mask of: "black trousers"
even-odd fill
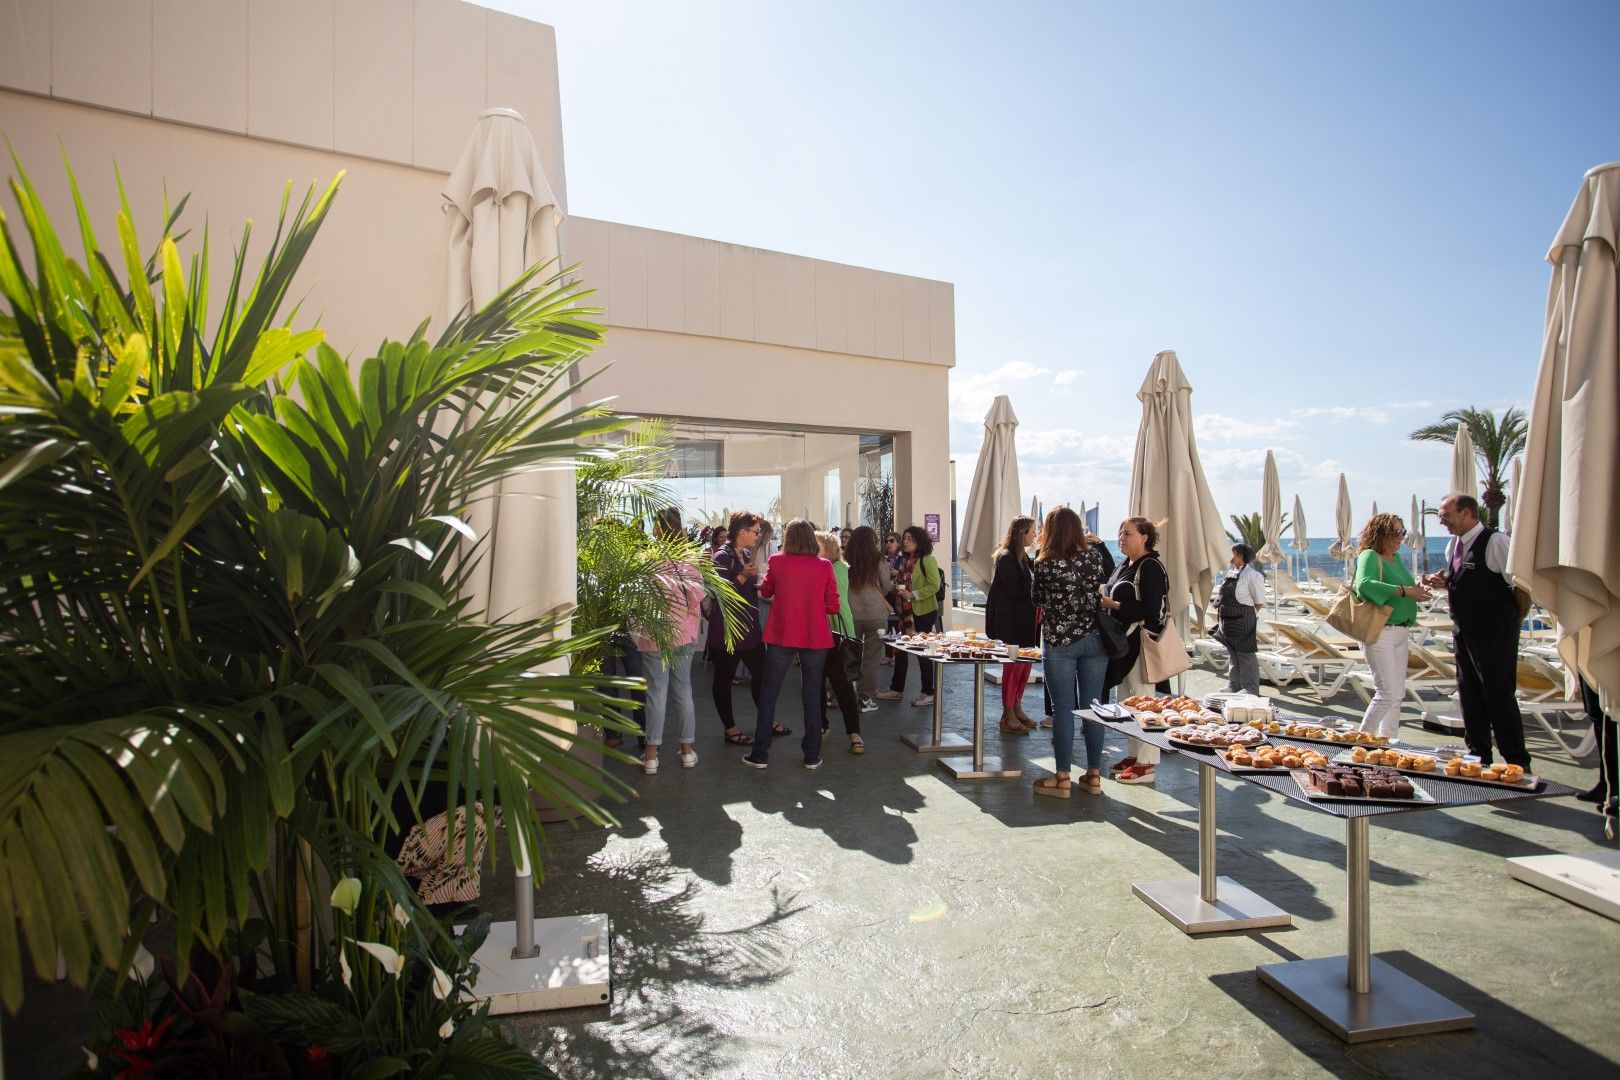
[[[1530,770],[1530,758],[1525,746],[1522,716],[1515,698],[1519,628],[1517,623],[1508,628],[1465,631],[1460,628],[1453,634],[1460,703],[1465,727],[1465,741],[1470,751],[1487,764],[1492,762],[1492,738],[1505,762]]]
[[[1597,691],[1582,678],[1580,685],[1586,712],[1592,724],[1599,748],[1600,762],[1600,776],[1599,787],[1605,801],[1620,791],[1620,765],[1617,761],[1617,745],[1620,741],[1616,720],[1602,712]]]
[[[901,650],[894,650],[894,660],[893,671],[889,689],[894,692],[904,692],[909,654]],[[935,690],[935,662],[918,657],[922,693],[932,695]],[[921,633],[937,631],[940,626],[940,613],[937,611],[914,617],[914,632]]]
[[[843,716],[846,733],[851,735],[860,734],[860,701],[849,673],[848,653],[842,645],[835,645],[830,652],[824,671],[824,686],[830,688]],[[824,730],[829,726],[826,711],[825,693],[820,698],[822,705],[821,724]]]
[[[712,651],[713,668],[712,694],[716,710],[727,732],[737,727],[732,704],[732,679],[736,674],[740,663],[746,663],[749,674],[750,691],[757,711],[760,700],[764,666],[764,647],[763,645],[737,652],[729,652],[719,647]]]

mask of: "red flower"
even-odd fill
[[[120,1080],[138,1080],[149,1075],[154,1066],[151,1060],[137,1052],[156,1048],[161,1045],[175,1017],[169,1016],[155,1026],[151,1019],[146,1020],[139,1029],[123,1029],[115,1032],[114,1037],[119,1045],[112,1047],[109,1052],[123,1061],[125,1067],[117,1074]]]
[[[329,1057],[328,1053],[324,1048],[317,1044],[311,1044],[307,1051],[307,1062],[314,1065],[327,1063]]]

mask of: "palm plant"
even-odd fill
[[[59,952],[71,980],[127,970],[154,911],[172,916],[179,960],[236,946],[239,971],[258,963],[301,991],[350,984],[335,924],[312,899],[321,881],[360,878],[368,897],[347,932],[400,940],[391,905],[425,915],[382,843],[414,822],[429,784],[445,784],[449,806],[503,821],[510,850],[538,861],[540,826],[530,791],[597,822],[612,820],[593,795],[623,798],[620,783],[566,752],[579,722],[620,727],[604,678],[536,675],[595,643],[590,634],[554,639],[552,621],[487,623],[460,598],[468,571],[462,515],[470,499],[500,476],[575,456],[579,444],[622,425],[598,407],[571,407],[560,390],[599,332],[572,288],[522,281],[430,342],[422,326],[355,365],[279,315],[289,287],[330,206],[339,182],[287,209],[257,270],[246,265],[244,231],[220,309],[210,310],[208,237],[186,269],[175,240],[176,207],[151,257],[142,257],[127,199],[117,217],[118,249],[102,251],[70,171],[84,260],[70,258],[19,162],[12,186],[33,258],[0,219],[0,456],[0,902],[0,1000],[14,1011],[23,997],[22,945],[42,978],[54,974]],[[444,932],[430,917],[410,918],[409,932],[424,951]]]
[[[1451,410],[1443,414],[1440,420],[1413,431],[1408,438],[1414,441],[1428,441],[1455,445],[1459,423],[1466,426],[1478,461],[1485,474],[1482,490],[1478,495],[1484,507],[1486,523],[1495,528],[1499,523],[1500,511],[1506,500],[1504,488],[1508,469],[1513,459],[1525,450],[1528,431],[1527,421],[1523,411],[1516,407],[1506,408],[1499,421],[1492,410],[1469,408]]]
[[[1265,538],[1262,513],[1257,511],[1246,515],[1235,514],[1230,516],[1230,520],[1237,532],[1228,531],[1227,535],[1233,543],[1242,542],[1257,552],[1265,546]],[[1289,517],[1285,514],[1282,519],[1279,535],[1287,530],[1290,523]]]
[[[628,429],[619,443],[586,456],[575,470],[579,531],[574,628],[584,631],[606,631],[572,656],[573,671],[597,671],[608,650],[627,647],[619,631],[634,628],[668,653],[674,642],[677,628],[667,586],[682,564],[696,569],[730,640],[741,634],[747,603],[716,570],[703,547],[683,537],[661,536],[644,528],[660,512],[681,507],[680,499],[666,479],[674,451],[674,423],[661,420],[644,420]]]

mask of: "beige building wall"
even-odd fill
[[[626,412],[698,419],[737,419],[790,430],[828,429],[895,436],[896,515],[900,524],[922,524],[926,513],[940,514],[942,555],[950,552],[948,377],[955,360],[953,287],[949,284],[592,219],[570,218],[563,228],[565,259],[578,264],[611,333],[596,355],[598,374],[588,390]],[[855,459],[839,465],[845,501],[854,501]],[[819,518],[824,495],[813,479],[799,496]]]
[[[207,224],[214,253],[214,295],[222,295],[226,261],[245,221],[256,223],[250,254],[261,255],[289,180],[295,197],[345,171],[341,193],[292,291],[339,351],[363,358],[385,337],[402,338],[437,310],[442,274],[440,188],[483,107],[512,106],[528,119],[563,204],[567,204],[554,31],[549,27],[454,0],[23,0],[0,7],[0,134],[12,142],[59,225],[73,221],[60,154],[68,153],[104,245],[113,236],[118,166],[146,249],[157,240],[164,199],[189,194],[190,251]],[[894,435],[897,517],[902,524],[940,514],[943,554],[950,550],[946,383],[955,360],[953,287],[949,284],[592,219],[570,218],[562,237],[565,260],[578,263],[611,332],[593,362],[592,395],[613,397],[623,411],[809,432],[838,431]],[[855,501],[856,460],[838,463],[843,502]],[[816,477],[798,494],[818,517],[826,496]]]

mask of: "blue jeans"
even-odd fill
[[[1067,645],[1046,644],[1043,648],[1043,661],[1046,681],[1053,701],[1053,741],[1057,773],[1069,772],[1073,754],[1076,694],[1084,706],[1102,696],[1108,662],[1107,652],[1099,634],[1095,631]],[[1087,769],[1099,769],[1105,733],[1100,724],[1086,723],[1084,729]]]
[[[695,739],[695,713],[691,682],[692,659],[697,645],[693,644],[674,649],[667,667],[660,652],[641,652],[642,667],[647,686],[646,725],[645,730],[647,745],[655,747],[662,744],[666,717],[671,708],[679,720],[679,741],[689,746]]]
[[[765,648],[764,676],[751,757],[760,763],[768,760],[777,703],[786,677],[795,657],[799,657],[801,670],[804,735],[801,744],[805,762],[819,761],[821,756],[822,683],[829,649],[795,648],[767,644]]]

